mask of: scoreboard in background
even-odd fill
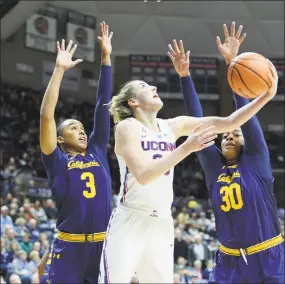
[[[74,43],[78,45],[77,49],[75,54],[77,58],[80,58],[87,62],[93,63],[95,60],[95,40],[96,18],[94,17],[85,15],[70,11],[67,16],[67,25],[66,23],[67,40],[73,40]]]
[[[279,76],[278,83],[278,87],[277,94],[283,95],[285,94],[284,91],[284,58],[281,58],[277,59],[270,59],[271,61],[274,65],[278,73],[278,78]]]
[[[160,93],[180,93],[180,84],[178,76],[168,56],[137,55],[130,55],[129,59],[130,73],[130,78],[134,80],[142,80],[157,87]],[[218,94],[218,77],[217,73],[218,69],[218,61],[216,58],[196,57],[191,57],[190,71],[197,91],[200,94]]]

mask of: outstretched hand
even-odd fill
[[[109,34],[109,26],[103,21],[104,22],[100,23],[100,36],[98,36],[98,39],[100,44],[101,50],[103,55],[110,55],[112,51],[111,38],[112,40],[113,32],[110,32]]]
[[[75,44],[72,48],[73,42],[71,39],[67,47],[65,49],[65,41],[66,40],[62,39],[61,46],[58,40],[57,43],[57,50],[56,67],[61,68],[65,71],[75,66],[83,61],[82,59],[78,59],[74,61],[73,62],[72,57],[75,51],[76,51],[77,45]]]
[[[214,145],[215,141],[213,141],[217,138],[217,134],[215,126],[210,126],[202,130],[201,129],[201,125],[199,125],[193,129],[187,139],[184,143],[186,143],[188,148],[189,148],[191,153],[203,150],[203,149],[208,147],[212,145]]]
[[[168,55],[172,61],[174,67],[176,71],[179,75],[180,77],[184,77],[190,75],[189,71],[190,61],[190,51],[187,51],[185,55],[185,53],[183,43],[181,39],[179,42],[179,46],[177,43],[175,39],[173,41],[173,48],[171,44],[168,45],[169,50]]]
[[[225,59],[227,64],[230,64],[233,59],[237,56],[239,49],[240,45],[244,40],[246,37],[246,33],[244,33],[241,37],[241,33],[244,26],[240,25],[237,32],[235,30],[235,22],[232,22],[231,27],[231,32],[230,36],[226,24],[223,24],[224,35],[225,37],[225,42],[222,44],[219,36],[217,36],[216,41],[219,50],[221,54]]]

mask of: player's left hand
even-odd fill
[[[171,44],[168,45],[169,50],[168,55],[172,61],[174,67],[176,71],[179,75],[181,77],[189,76],[190,74],[189,70],[190,62],[190,51],[187,51],[185,55],[185,53],[183,43],[181,39],[179,42],[179,46],[177,43],[175,39],[173,41],[173,48]]]
[[[103,55],[110,55],[112,51],[111,38],[112,40],[113,32],[110,32],[109,34],[109,26],[103,21],[104,22],[100,23],[100,36],[98,36],[98,38]]]
[[[219,50],[221,54],[225,59],[226,60],[226,64],[230,64],[233,59],[237,56],[239,49],[240,45],[244,40],[246,37],[246,33],[244,33],[241,37],[241,33],[244,26],[240,25],[237,32],[236,33],[235,26],[235,22],[232,22],[231,27],[231,32],[230,36],[226,24],[223,24],[224,35],[225,37],[225,42],[222,44],[219,36],[217,36],[216,41]]]

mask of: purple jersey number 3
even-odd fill
[[[162,158],[162,155],[160,154],[155,154],[154,156],[153,154],[153,159],[158,159]],[[166,176],[170,174],[170,170],[168,171],[163,175],[167,175]]]

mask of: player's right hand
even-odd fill
[[[272,63],[268,59],[269,66],[271,73],[271,75],[269,72],[268,76],[270,80],[271,84],[271,86],[268,91],[266,95],[270,97],[271,99],[275,96],[277,92],[278,82],[278,75],[276,69]]]
[[[192,152],[196,152],[208,147],[214,144],[214,140],[218,137],[215,128],[215,126],[211,126],[201,130],[201,124],[194,129],[192,131],[188,137],[188,138],[184,143],[187,148],[188,151],[192,153]]]
[[[61,44],[61,46],[58,40],[57,43],[57,51],[56,66],[57,68],[61,68],[65,71],[75,66],[83,61],[82,59],[78,59],[74,61],[73,62],[72,57],[77,47],[77,45],[73,45],[73,41],[71,40],[66,48],[65,47],[65,41],[66,40],[62,39]]]

